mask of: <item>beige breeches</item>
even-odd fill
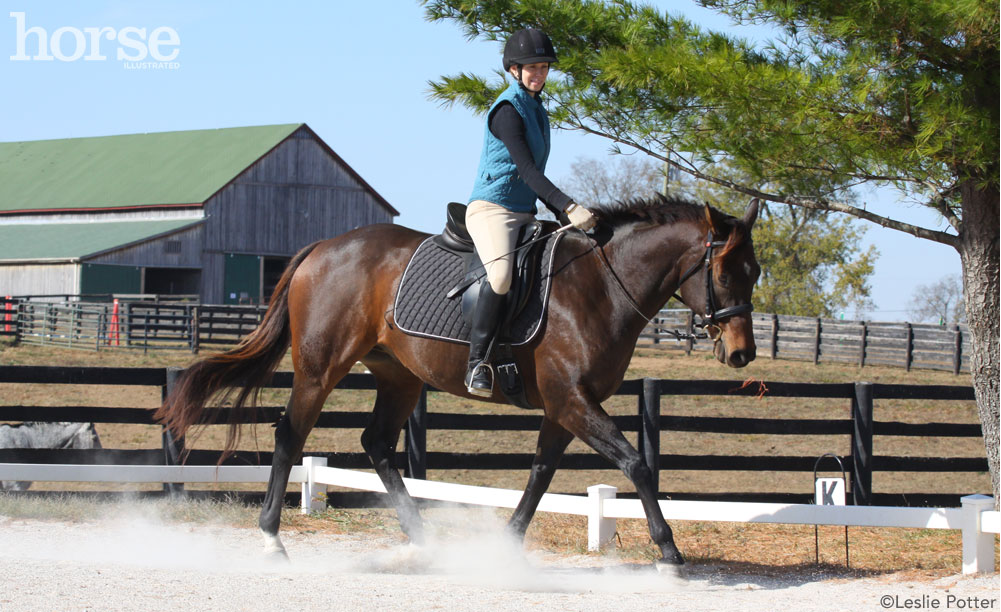
[[[513,274],[513,256],[511,252],[515,249],[520,228],[535,219],[535,214],[512,212],[499,205],[477,199],[468,205],[466,215],[466,226],[473,240],[480,258],[485,264],[488,280],[493,291],[499,295],[505,294],[510,290]]]

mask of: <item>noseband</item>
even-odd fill
[[[705,314],[700,315],[700,321],[694,325],[700,328],[704,328],[713,340],[717,340],[721,331],[719,325],[722,320],[740,314],[753,311],[753,305],[749,303],[741,304],[721,309],[717,309],[717,301],[712,274],[712,260],[714,248],[723,247],[727,241],[713,241],[711,229],[706,235],[704,257],[700,259],[687,270],[681,277],[678,284],[678,289],[701,268],[705,266]],[[679,294],[675,292],[674,297],[681,302],[685,303]]]

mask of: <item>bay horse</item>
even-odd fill
[[[717,360],[735,368],[743,367],[755,358],[750,299],[759,274],[750,234],[759,208],[754,199],[741,219],[677,198],[656,197],[596,210],[600,223],[592,235],[571,231],[556,250],[549,307],[541,331],[531,343],[514,349],[531,405],[541,407],[544,416],[526,489],[508,524],[508,531],[521,540],[569,442],[576,436],[622,471],[634,485],[647,516],[650,536],[660,549],[660,563],[675,566],[685,563],[656,499],[651,471],[600,405],[620,387],[641,331],[676,291],[687,306],[705,315]],[[372,416],[360,439],[395,507],[404,533],[416,544],[423,543],[422,519],[394,463],[397,442],[424,384],[472,400],[464,385],[467,346],[403,334],[394,323],[393,305],[400,279],[414,251],[429,235],[396,225],[377,223],[308,246],[294,256],[277,285],[261,324],[233,350],[199,360],[185,371],[176,388],[156,413],[156,418],[177,435],[203,420],[205,403],[218,392],[239,389],[231,411],[239,416],[254,410],[256,395],[291,346],[294,373],[292,393],[276,428],[272,469],[259,521],[268,553],[286,555],[277,531],[290,469],[296,462],[329,394],[358,360],[375,376],[377,393]],[[240,418],[236,418],[228,436],[227,451],[235,449]],[[504,403],[498,389],[491,402]]]

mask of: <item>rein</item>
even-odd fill
[[[580,230],[577,231],[588,240],[589,247],[610,277],[615,281],[615,283],[627,300],[629,304],[645,321],[649,322],[654,317],[649,317],[644,314],[641,308],[625,287],[621,280],[611,267],[603,252],[599,253],[595,247],[596,243],[593,239],[584,232]]]
[[[712,264],[713,250],[725,245],[727,241],[714,241],[710,229],[705,240],[705,254],[683,274],[678,283],[678,289],[701,268],[705,266],[706,313],[698,315],[700,319],[694,326],[706,331],[692,334],[675,330],[664,330],[679,340],[713,339],[714,343],[720,342],[722,331],[719,324],[722,320],[743,313],[753,311],[753,304],[747,303],[720,309],[716,307],[717,300],[712,277]],[[648,323],[653,317],[647,317],[612,268],[606,257],[595,248],[596,242],[583,231],[577,230],[588,239],[590,248],[608,274],[613,280],[632,308]],[[680,294],[676,291],[672,296],[687,306]]]

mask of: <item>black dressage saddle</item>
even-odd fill
[[[482,283],[487,282],[485,269],[471,239],[465,224],[466,205],[453,202],[448,204],[446,226],[442,233],[433,238],[439,245],[455,253],[464,259],[466,273],[461,280],[452,287],[446,295],[449,300],[461,296],[461,311],[466,322],[470,324]],[[510,341],[514,339],[508,331],[509,325],[524,309],[530,296],[544,249],[544,223],[534,221],[521,228],[514,253],[514,274],[504,319],[501,325],[501,338]]]
[[[479,292],[480,283],[487,282],[484,270],[465,225],[466,205],[451,202],[447,208],[447,222],[443,233],[428,238],[417,248],[401,279],[394,308],[395,323],[400,330],[411,335],[459,343],[468,343],[472,315]],[[499,385],[512,404],[529,408],[512,350],[513,346],[525,345],[536,337],[543,324],[551,285],[551,277],[555,250],[563,235],[551,233],[558,227],[555,223],[534,221],[522,229],[514,256],[515,273],[505,314],[495,346],[493,363]]]

